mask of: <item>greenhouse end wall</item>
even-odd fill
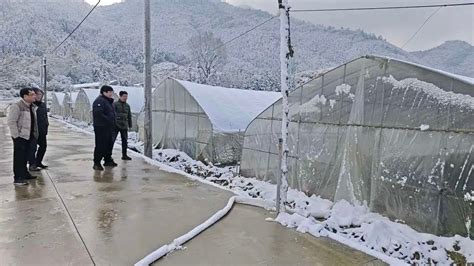
[[[474,191],[474,87],[472,83],[462,81],[445,74],[408,63],[380,57],[368,56],[348,63],[333,70],[295,90],[290,94],[289,161],[289,182],[292,187],[309,194],[315,194],[334,201],[344,199],[354,203],[365,203],[374,211],[395,219],[401,220],[421,231],[445,235],[467,235],[466,221],[473,218],[473,204],[464,199],[464,194]],[[281,128],[281,100],[265,111],[250,124],[245,134],[241,165],[241,175],[274,182],[279,175],[277,146]],[[470,236],[474,236],[474,229],[470,227]]]
[[[192,158],[213,163],[228,164],[237,162],[240,158],[241,148],[243,141],[243,132],[229,133],[224,133],[214,132],[212,123],[202,108],[180,83],[173,79],[165,79],[153,93],[153,106],[152,110],[153,124],[153,140],[155,145],[159,148],[165,148],[177,149],[186,153]]]
[[[92,104],[89,99],[87,95],[82,90],[78,95],[75,104],[74,102],[74,107],[72,116],[73,118],[91,125],[92,121]]]
[[[54,92],[52,95],[51,113],[54,115],[60,116],[64,116],[65,111],[63,105],[63,100],[65,96],[65,94],[60,92]]]

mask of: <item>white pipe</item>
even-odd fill
[[[235,203],[237,203],[259,207],[262,207],[268,210],[274,210],[274,203],[272,202],[261,199],[256,199],[239,196],[234,196],[229,199],[227,204],[224,208],[220,210],[204,222],[199,225],[187,233],[175,239],[169,244],[163,246],[151,253],[135,264],[135,266],[140,266],[149,265],[172,251],[176,249],[202,232],[214,224],[226,215],[232,208]]]

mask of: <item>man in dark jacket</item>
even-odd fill
[[[122,150],[122,160],[132,160],[127,154],[128,142],[128,129],[132,127],[132,118],[131,109],[127,101],[128,97],[128,93],[125,91],[120,91],[119,94],[120,97],[119,100],[113,103],[116,116],[116,125],[117,129],[114,135],[114,143],[118,135],[119,132],[121,136]]]
[[[42,101],[43,95],[43,91],[34,87],[33,91],[34,90],[36,97],[34,104],[37,108],[36,109],[36,114],[38,130],[38,138],[31,138],[30,143],[31,148],[28,162],[29,160],[29,171],[38,171],[42,169],[46,169],[48,167],[42,163],[46,151],[47,145],[47,136],[49,124],[46,105]]]
[[[113,106],[113,88],[107,85],[103,85],[100,90],[100,94],[93,103],[93,124],[95,136],[94,163],[93,170],[104,170],[101,164],[102,159],[104,159],[104,166],[118,166],[113,160],[111,156],[113,147],[113,134],[115,131],[115,112]]]

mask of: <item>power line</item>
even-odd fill
[[[398,6],[376,7],[371,7],[349,8],[325,9],[294,9],[289,12],[320,12],[343,11],[349,11],[372,10],[379,10],[402,9],[429,8],[438,7],[438,8],[423,24],[411,38],[407,42],[411,41],[432,16],[441,8],[444,7],[465,6],[474,5],[474,1],[473,3],[466,3],[448,4],[426,5],[404,6]],[[241,37],[258,28],[262,26],[268,22],[274,19],[279,16],[273,16],[268,19],[246,31],[240,34],[218,46],[212,49],[211,52],[213,52]],[[180,66],[178,66],[173,69],[169,72],[174,72],[178,70]],[[195,61],[199,57],[195,57],[188,61],[191,62]]]
[[[101,1],[102,0],[98,0],[98,1],[95,5],[82,20],[69,34],[62,42],[53,49],[52,53],[53,53],[69,38],[81,25],[94,10],[99,4]]]
[[[403,45],[401,48],[402,49],[417,35],[424,26],[430,19],[432,17],[443,7],[441,6],[436,10],[428,17],[427,18],[417,30]]]
[[[244,36],[254,30],[262,26],[272,20],[278,17],[279,16],[273,16],[268,19],[247,30],[229,40],[220,45],[213,48],[210,52],[214,52],[232,42]],[[170,71],[170,72],[174,72],[178,71],[180,66],[178,66],[171,70]],[[195,57],[188,61],[190,63],[194,61],[200,57],[198,56]]]
[[[376,7],[369,7],[347,8],[339,8],[317,9],[295,9],[289,11],[291,12],[323,12],[344,11],[353,11],[374,10],[384,10],[405,9],[430,8],[437,7],[446,7],[465,6],[474,5],[474,1],[469,3],[445,4],[427,5],[402,6],[398,6]]]
[[[270,18],[259,24],[248,30],[233,38],[227,41],[221,45],[215,48],[214,48],[213,52],[214,51],[218,49],[239,38],[247,34],[270,21],[277,17],[278,16],[274,16]]]

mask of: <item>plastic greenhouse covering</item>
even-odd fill
[[[99,90],[97,89],[81,89],[78,94],[74,105],[73,115],[73,119],[74,118],[80,121],[85,122],[89,124],[92,123],[92,105],[94,101],[99,95]]]
[[[280,94],[273,92],[254,91],[210,86],[168,78],[161,83],[153,92],[152,108],[153,130],[153,143],[160,148],[171,148],[183,151],[195,159],[206,160],[213,163],[224,164],[236,163],[240,158],[244,132],[249,123],[261,112],[280,98]]]
[[[365,56],[338,67],[310,81],[290,93],[289,160],[289,183],[294,188],[335,201],[344,199],[354,203],[367,204],[371,210],[406,223],[421,231],[443,235],[467,235],[467,221],[473,220],[473,203],[465,200],[465,196],[474,193],[474,83],[470,79],[399,60],[375,56]],[[278,140],[281,136],[281,99],[261,113],[248,127],[245,134],[240,171],[242,175],[275,182],[279,175]],[[474,227],[470,228],[470,236],[474,235]]]
[[[71,117],[73,113],[75,101],[76,101],[78,94],[78,92],[69,92],[67,93],[66,93],[64,98],[63,100],[64,112],[64,116],[67,117]]]
[[[94,101],[100,94],[100,89],[81,89],[78,93],[75,100],[72,115],[72,117],[80,121],[90,124],[93,122],[92,117],[92,105]],[[118,100],[118,96],[115,94],[113,94],[114,101]]]
[[[54,92],[52,95],[51,109],[51,113],[54,115],[62,116],[64,115],[65,111],[63,103],[65,97],[65,93],[59,92]]]

